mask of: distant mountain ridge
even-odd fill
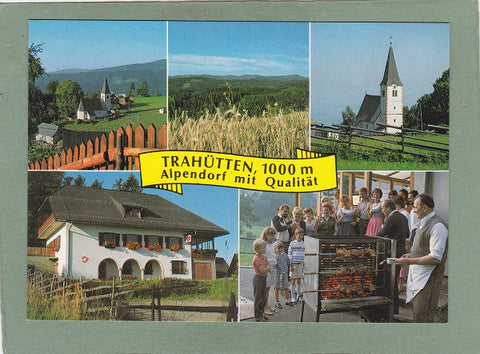
[[[259,80],[285,81],[309,80],[307,79],[309,78],[296,74],[271,76],[254,74],[234,75],[214,75],[204,74],[202,75],[181,75],[169,76],[173,79],[178,78],[182,78],[193,77],[191,78],[199,77],[203,77],[210,78],[218,80],[250,80],[254,79]]]
[[[65,80],[72,80],[78,83],[82,88],[85,94],[96,91],[101,91],[104,78],[107,77],[109,87],[111,92],[115,94],[124,93],[129,88],[132,82],[137,88],[141,81],[146,81],[151,96],[157,89],[160,95],[166,95],[166,87],[167,83],[166,70],[166,59],[162,59],[153,62],[133,64],[97,69],[88,70],[82,69],[69,69],[57,71],[45,74],[36,80],[36,86],[44,91],[48,83],[53,80],[61,82]]]

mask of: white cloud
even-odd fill
[[[300,74],[304,75],[308,73],[308,58],[291,58],[283,57],[282,60],[277,60],[281,57],[243,58],[219,56],[210,56],[181,54],[182,55],[170,55],[168,59],[169,61],[169,71],[171,75],[188,74],[218,74],[222,75],[233,74],[237,75],[244,74],[277,75],[296,74]]]

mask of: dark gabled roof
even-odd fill
[[[71,222],[117,226],[136,227],[148,229],[177,230],[186,233],[195,233],[199,237],[205,239],[212,239],[217,236],[229,234],[228,231],[175,204],[155,195],[75,186],[64,186],[48,197],[40,209],[40,215],[43,208],[48,213],[50,209],[55,220],[67,221]],[[143,217],[133,216],[124,216],[124,207],[140,207],[144,209]]]
[[[81,99],[79,105],[78,110],[81,111],[87,111],[91,117],[95,116],[95,111],[104,111],[101,100],[95,98],[91,99],[83,98],[85,99]]]
[[[59,128],[58,125],[55,125],[47,123],[40,123],[38,126],[38,134],[40,134],[44,136],[49,136],[53,137],[58,131]]]
[[[400,80],[395,60],[392,46],[390,44],[384,75],[382,81],[379,85],[384,85],[388,86],[393,85],[403,86],[402,82]]]
[[[361,121],[370,122],[374,116],[380,104],[380,96],[376,95],[372,95],[366,94],[354,122],[354,125],[358,125]]]
[[[110,93],[108,85],[107,78],[105,77],[101,93]]]

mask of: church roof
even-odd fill
[[[107,78],[105,77],[102,89],[102,91],[100,92],[105,93],[110,93],[108,85]]]
[[[91,99],[83,98],[85,99],[81,99],[78,109],[78,111],[84,111],[88,112],[91,117],[95,116],[95,111],[105,111],[105,110],[102,105],[102,103],[100,99]]]
[[[382,81],[379,85],[384,85],[388,86],[393,85],[403,86],[402,82],[400,80],[395,60],[392,46],[390,44],[384,75]]]
[[[60,126],[47,123],[42,123],[38,125],[38,133],[44,136],[51,136],[53,137],[57,132]]]
[[[376,95],[372,95],[366,94],[362,102],[361,106],[357,115],[354,122],[354,125],[358,125],[361,121],[367,122],[371,122],[380,104],[380,96]]]

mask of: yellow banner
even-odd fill
[[[278,159],[254,157],[220,153],[195,151],[163,151],[143,153],[139,155],[141,180],[142,187],[155,187],[182,194],[182,184],[209,185],[274,192],[295,192],[299,193],[314,192],[336,188],[337,184],[336,165],[335,155],[322,156],[318,153],[297,149],[297,159]]]

